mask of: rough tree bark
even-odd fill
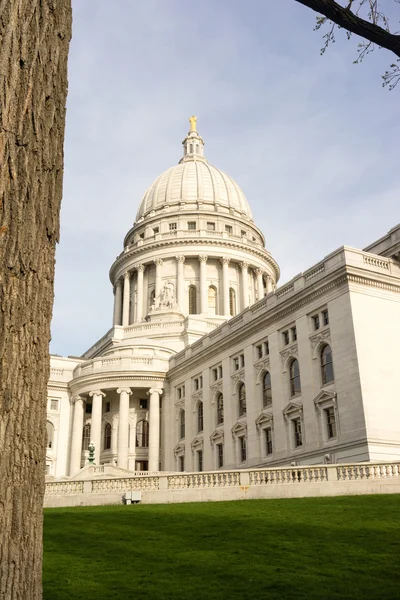
[[[379,46],[392,51],[396,56],[400,57],[400,36],[390,33],[381,27],[358,16],[349,9],[332,0],[294,0],[300,3],[323,15],[341,27]]]
[[[72,21],[70,0],[0,0],[0,414],[0,600],[39,600],[42,596],[41,581],[42,559],[42,506],[44,490],[45,454],[46,390],[49,373],[49,358],[50,322],[52,314],[55,246],[59,236],[59,214],[62,191],[65,108],[67,89],[67,61]]]

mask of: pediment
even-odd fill
[[[272,413],[268,412],[262,412],[256,420],[255,422],[258,427],[260,427],[264,424],[268,423],[269,424],[273,424],[273,417]]]
[[[203,438],[204,437],[198,436],[192,441],[191,446],[192,450],[202,450],[204,445]]]
[[[336,392],[325,390],[321,390],[321,391],[314,399],[314,403],[315,405],[319,405],[325,402],[329,402],[330,401],[334,403],[336,406],[336,402],[337,396]]]
[[[224,433],[223,429],[217,429],[211,434],[210,438],[210,442],[213,443],[217,442],[218,441],[223,441],[224,437]]]
[[[176,455],[181,454],[185,452],[185,444],[183,443],[179,443],[175,446],[174,450],[174,454]]]
[[[291,401],[286,407],[283,411],[283,413],[285,416],[295,412],[302,412],[303,408],[302,404],[299,402]]]
[[[243,421],[238,421],[232,428],[231,430],[233,435],[237,435],[241,433],[246,433],[247,429],[247,423]]]

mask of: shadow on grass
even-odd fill
[[[147,505],[46,510],[45,519],[44,600],[100,600],[112,598],[119,600],[134,598],[163,600],[204,598],[215,600],[224,598],[319,599],[391,599],[400,598],[396,565],[400,551],[400,496],[360,496],[342,498],[263,500],[221,503],[166,505]]]

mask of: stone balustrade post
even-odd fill
[[[74,397],[74,407],[73,418],[72,435],[70,455],[70,476],[75,475],[80,470],[81,466],[82,440],[83,432],[84,410],[84,401],[80,396]]]
[[[118,437],[118,443],[117,464],[119,468],[128,469],[129,438],[129,397],[132,393],[131,388],[119,388],[117,391],[120,397],[119,408]]]
[[[89,395],[92,399],[91,431],[91,441],[93,441],[95,448],[94,460],[94,464],[99,465],[100,463],[101,434],[102,412],[102,399],[106,394],[100,390],[90,391]]]

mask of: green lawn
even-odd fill
[[[44,545],[44,600],[84,600],[166,599],[170,600],[263,599],[400,599],[400,495],[264,500],[167,505],[143,505],[45,510]]]

